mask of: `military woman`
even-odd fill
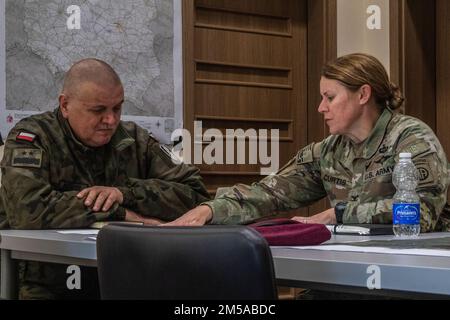
[[[420,180],[417,190],[421,200],[421,232],[431,231],[435,229],[446,201],[448,183],[447,174],[447,159],[442,147],[433,131],[423,122],[415,118],[396,112],[404,100],[398,87],[391,82],[382,64],[375,57],[365,54],[350,54],[339,58],[324,66],[320,83],[320,93],[323,98],[317,110],[323,115],[331,135],[322,141],[306,146],[277,173],[249,186],[240,184],[233,187],[226,193],[212,201],[206,202],[174,221],[170,225],[201,225],[208,222],[229,224],[244,223],[308,205],[327,196],[331,208],[309,217],[294,217],[293,219],[306,223],[320,223],[331,224],[341,220],[345,223],[392,223],[392,198],[395,192],[392,182],[392,173],[400,152],[410,152],[420,175]],[[337,217],[334,208],[338,203],[343,209],[343,215]]]

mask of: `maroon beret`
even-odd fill
[[[271,219],[247,225],[258,231],[267,241],[271,246],[293,246],[314,245],[318,245],[330,239],[331,237],[331,232],[322,224],[306,224],[293,220],[285,218],[279,218],[275,219]]]

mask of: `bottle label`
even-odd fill
[[[420,224],[420,203],[393,203],[393,224],[407,224],[409,225]]]

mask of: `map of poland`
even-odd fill
[[[87,0],[78,2],[80,22],[80,29],[70,29],[67,22],[71,15],[66,10],[75,3],[70,0],[6,0],[6,56],[7,109],[41,111],[53,109],[56,105],[64,73],[75,61],[89,57],[94,57],[104,60],[112,65],[120,76],[124,85],[126,98],[123,111],[124,115],[174,117],[173,52],[173,2],[166,0]]]

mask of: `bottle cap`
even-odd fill
[[[399,156],[400,159],[411,159],[411,153],[400,153]]]

